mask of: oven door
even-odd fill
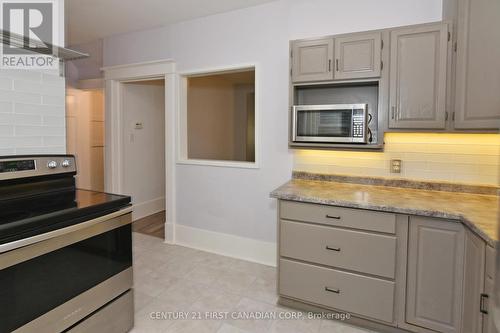
[[[361,142],[358,138],[354,139],[353,114],[359,110],[363,111],[367,106],[363,104],[340,104],[336,105],[315,105],[293,106],[292,142],[341,143],[346,143]]]
[[[37,236],[36,241],[45,236],[47,239],[0,254],[0,332],[60,332],[68,328],[130,289],[132,285],[132,263],[131,214],[121,211],[44,235]]]

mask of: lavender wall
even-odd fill
[[[269,192],[290,178],[293,162],[293,154],[288,148],[288,44],[290,39],[325,35],[436,21],[441,19],[441,1],[431,0],[352,0],[348,1],[332,0],[282,0],[259,6],[184,22],[157,29],[110,37],[104,40],[104,66],[108,66],[171,58],[176,61],[179,72],[248,63],[257,63],[261,71],[259,105],[261,114],[260,151],[261,169],[247,169],[186,165],[177,165],[176,173],[177,177],[177,223],[188,226],[270,242],[276,242],[276,201],[269,198]]]

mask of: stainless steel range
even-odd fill
[[[0,332],[35,332],[39,333],[70,332],[127,332],[133,325],[131,213],[130,197],[76,189],[74,176],[76,175],[74,156],[60,155],[56,156],[22,156],[0,157]]]

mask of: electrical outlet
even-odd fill
[[[398,159],[393,159],[391,160],[390,169],[391,173],[401,173],[402,171],[402,160]]]

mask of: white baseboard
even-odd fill
[[[165,197],[161,197],[156,199],[141,203],[133,204],[133,208],[132,219],[134,221],[142,218],[159,212],[165,210]]]
[[[175,244],[213,253],[257,263],[275,267],[276,266],[277,250],[276,243],[267,242],[238,236],[185,226],[186,225],[175,224]],[[167,230],[171,224],[167,222],[166,226]]]
[[[165,224],[165,243],[170,244],[175,244],[175,234],[174,236],[175,230],[175,225],[172,223],[167,221]]]

